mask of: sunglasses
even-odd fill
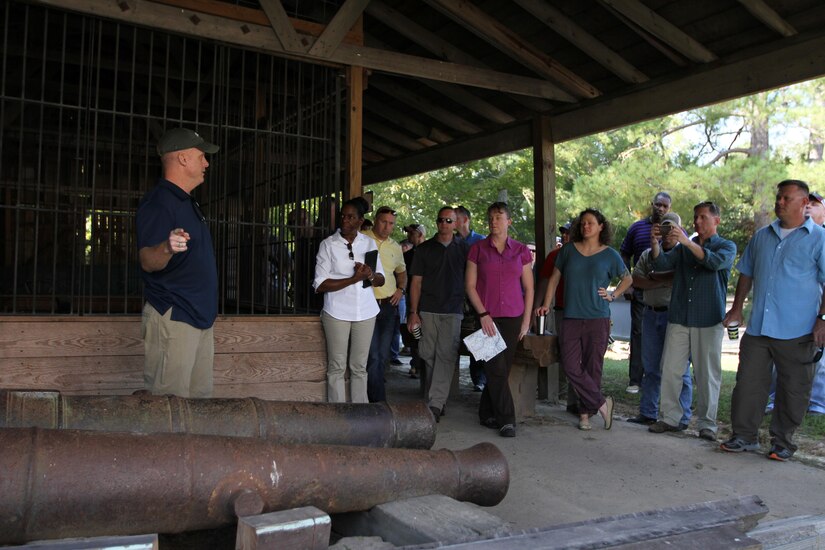
[[[440,217],[436,219],[436,222],[440,224],[441,223],[453,223],[453,218],[445,217],[447,218],[442,217]]]
[[[347,247],[350,260],[354,260],[354,255],[352,245],[351,243],[347,242],[346,245]]]

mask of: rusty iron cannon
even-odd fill
[[[282,444],[319,444],[430,449],[435,441],[435,420],[424,402],[360,404],[270,401],[253,398],[217,399],[189,399],[172,396],[134,395],[120,396],[69,396],[51,391],[22,391],[0,390],[0,427],[31,427],[148,433],[184,433],[262,438]]]
[[[261,439],[182,434],[137,434],[27,428],[4,428],[0,430],[0,543],[13,544],[39,539],[149,533],[173,533],[217,527],[235,522],[237,517],[313,505],[328,513],[368,510],[378,504],[414,496],[440,494],[490,507],[502,501],[509,487],[509,471],[505,456],[492,443],[482,443],[461,451],[441,450],[381,449],[363,447],[316,445],[281,445]]]

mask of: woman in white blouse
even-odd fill
[[[383,268],[378,257],[375,271],[365,264],[365,254],[377,248],[374,240],[359,232],[366,210],[366,200],[356,198],[345,202],[341,212],[341,228],[322,242],[316,258],[316,271],[313,285],[317,293],[324,293],[324,304],[321,317],[327,344],[328,366],[327,377],[329,402],[346,402],[345,373],[348,365],[350,370],[351,403],[367,403],[367,374],[366,367],[376,316],[380,312],[372,288],[363,284],[366,280],[379,287],[384,284]]]

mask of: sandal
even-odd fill
[[[589,420],[585,419],[581,420],[580,420],[578,425],[578,429],[584,431],[588,431],[592,429],[591,424],[590,426]]]
[[[607,396],[605,401],[606,409],[606,416],[604,420],[605,424],[604,425],[605,430],[610,430],[612,426],[613,420],[614,401],[611,396]]]

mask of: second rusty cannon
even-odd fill
[[[430,449],[435,441],[435,420],[424,402],[360,404],[270,401],[254,398],[190,399],[173,396],[133,395],[115,396],[84,396],[66,395],[51,391],[26,391],[0,390],[0,427],[31,427],[101,431],[151,433],[183,433],[263,438],[279,444],[319,444]]]

